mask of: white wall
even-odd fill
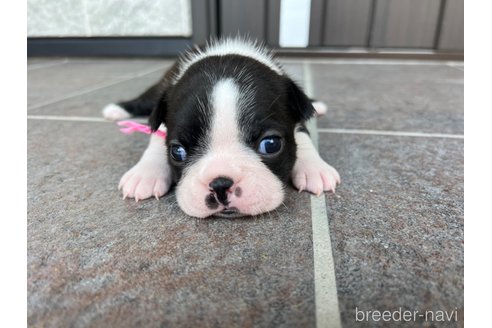
[[[191,36],[192,30],[190,0],[27,0],[28,37],[82,37],[115,36],[181,36],[186,37]]]
[[[304,47],[308,46],[309,40],[310,17],[311,1],[309,0],[281,0],[279,36],[279,45],[282,47]]]

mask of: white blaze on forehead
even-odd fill
[[[238,137],[238,127],[237,120],[239,101],[239,89],[232,79],[224,79],[226,80],[221,80],[215,85],[212,93],[211,102],[213,113],[211,137],[211,141],[210,145],[213,149],[221,146],[239,142]]]

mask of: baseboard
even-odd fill
[[[47,56],[92,57],[98,57],[102,56],[115,57],[174,57],[193,46],[192,38],[146,37],[113,37],[109,38],[27,38],[27,56]],[[460,52],[408,49],[377,49],[355,48],[339,48],[309,47],[307,48],[276,48],[274,52],[281,56],[292,57],[346,58],[391,59],[439,60],[462,61],[465,53]]]
[[[114,37],[109,38],[27,38],[27,56],[58,56],[97,57],[101,56],[122,57],[136,56],[173,57],[188,49],[192,44],[191,38],[145,37],[132,38],[124,37]]]

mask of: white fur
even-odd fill
[[[238,86],[230,79],[219,81],[214,87],[211,97],[211,104],[213,111],[211,137],[205,155],[185,171],[176,189],[177,201],[183,211],[189,215],[197,217],[206,217],[222,210],[225,206],[221,205],[216,209],[211,209],[206,206],[205,199],[210,193],[209,185],[212,180],[223,175],[233,180],[234,184],[229,190],[228,195],[229,207],[234,207],[244,214],[254,215],[272,210],[279,206],[283,200],[284,194],[282,183],[268,168],[254,151],[242,143],[237,122],[237,113],[240,109],[241,103],[241,97]],[[241,191],[240,197],[235,194],[238,187]]]
[[[238,86],[234,83],[232,79],[226,79],[218,82],[215,86],[212,95],[212,105],[214,109],[214,116],[212,122],[212,130],[211,147],[220,147],[225,144],[233,142],[234,143],[239,142],[238,137],[237,115],[239,99],[240,97]]]
[[[327,106],[324,102],[318,101],[316,101],[312,103],[312,104],[316,111],[316,115],[318,116],[322,116],[322,115],[326,114],[327,110]]]
[[[172,182],[171,174],[171,170],[167,160],[167,148],[163,138],[152,134],[150,139],[150,143],[137,164],[123,175],[120,181],[119,186],[123,193],[123,198],[133,198],[137,201],[153,197],[158,198],[166,194],[170,187]],[[165,129],[162,124],[160,130]]]
[[[102,111],[103,117],[109,120],[113,120],[113,121],[125,119],[131,117],[131,115],[125,110],[120,106],[113,103],[112,103],[105,106]]]
[[[210,56],[222,56],[232,54],[244,56],[252,58],[265,65],[278,74],[283,76],[283,72],[279,63],[275,59],[269,50],[253,41],[247,40],[240,38],[228,38],[222,40],[209,43],[204,50],[196,49],[187,53],[180,59],[178,72],[174,78],[174,83],[179,80],[190,66],[203,59]]]
[[[324,191],[331,191],[335,192],[336,185],[340,182],[340,177],[337,171],[320,157],[309,136],[303,132],[295,132],[295,138],[297,146],[297,158],[291,175],[293,184],[300,192],[305,190],[318,196]]]

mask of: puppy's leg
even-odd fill
[[[341,182],[338,172],[331,166],[324,161],[319,155],[310,138],[307,129],[301,125],[295,129],[295,137],[297,148],[297,158],[292,173],[292,181],[295,187],[301,191],[305,190],[319,196],[324,191],[331,191],[335,192],[336,185]]]
[[[120,181],[119,186],[123,193],[123,197],[135,198],[136,201],[145,199],[153,196],[157,199],[167,193],[172,183],[171,172],[167,158],[167,148],[164,139],[155,135],[151,135],[149,144],[138,163],[132,168],[124,174]],[[165,127],[161,124],[160,130]]]

